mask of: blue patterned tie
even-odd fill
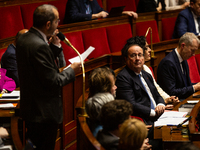
[[[187,88],[187,83],[186,70],[185,62],[183,61],[181,63],[182,65],[183,71],[184,81]]]
[[[88,1],[86,1],[85,4],[86,10],[86,14],[91,14],[91,12],[90,5]]]
[[[148,95],[150,99],[151,103],[151,109],[153,109],[154,111],[155,107],[149,94],[145,86],[142,81],[141,76],[141,74],[139,74],[139,77],[142,84]]]

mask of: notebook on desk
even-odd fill
[[[110,11],[108,16],[107,17],[107,18],[114,17],[121,16],[123,11],[125,7],[126,6],[120,6],[118,7],[112,7]]]

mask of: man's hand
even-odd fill
[[[49,42],[54,44],[55,45],[59,47],[61,46],[60,41],[60,40],[57,35],[59,32],[57,28],[54,32],[54,34],[50,37]]]
[[[74,70],[75,74],[76,74],[81,71],[81,66],[82,68],[80,61],[79,63],[77,62],[73,62],[75,63],[71,64],[71,68]]]
[[[166,105],[165,108],[165,110],[172,109],[173,109],[173,105]]]
[[[163,115],[161,114],[164,112],[165,108],[166,107],[162,105],[158,105],[157,107],[156,105],[155,111],[157,116]]]
[[[151,126],[153,125],[146,125],[147,130],[148,132],[149,128],[153,127]]]
[[[196,91],[200,90],[200,82],[196,83],[198,84],[193,85],[195,91]]]
[[[149,145],[149,142],[148,144],[149,140],[150,139],[146,138],[143,143],[142,148],[141,146],[140,150],[151,150],[151,147],[153,146]]]
[[[0,137],[3,138],[9,136],[9,135],[6,129],[2,127],[0,127]]]
[[[138,14],[132,11],[124,11],[121,13],[129,16],[133,16],[133,18],[138,18]]]
[[[176,102],[180,102],[178,98],[179,97],[173,96],[170,97],[165,99],[165,103],[168,104]]]
[[[108,13],[104,11],[102,11],[96,14],[92,14],[92,19],[103,18],[107,17],[108,15]]]

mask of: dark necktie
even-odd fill
[[[186,72],[186,68],[185,61],[182,61],[181,63],[182,65],[183,71],[184,81],[187,88],[187,81]]]
[[[151,103],[151,109],[153,109],[154,111],[155,107],[151,98],[145,86],[142,81],[141,76],[141,74],[139,74],[139,77],[142,84],[148,95],[150,99]]]
[[[198,26],[199,32],[200,34],[200,17],[197,17]]]

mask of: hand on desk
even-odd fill
[[[196,83],[198,84],[193,85],[194,90],[196,91],[200,90],[200,82]]]
[[[157,105],[159,106],[156,106],[155,110],[156,114],[156,116],[158,116],[162,115],[165,109],[165,106],[161,105]]]
[[[166,105],[165,108],[165,110],[173,109],[173,105]]]

